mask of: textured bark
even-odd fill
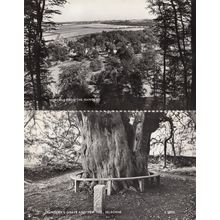
[[[159,126],[160,119],[159,114],[151,113],[139,113],[135,115],[134,123],[130,125],[128,113],[103,113],[80,113],[78,117],[81,126],[82,142],[81,157],[82,165],[87,177],[101,178],[110,177],[127,177],[143,175],[148,175],[148,157],[150,149],[150,141],[151,133],[155,131]],[[134,182],[127,182],[120,185],[123,187],[128,187],[128,185],[134,185]],[[112,184],[117,188],[119,187],[117,182]]]

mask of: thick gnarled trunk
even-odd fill
[[[155,131],[159,126],[159,115],[154,113],[139,113],[134,116],[134,122],[129,124],[130,118],[128,113],[121,113],[117,112],[113,113],[92,113],[80,113],[78,116],[80,123],[82,137],[81,160],[84,171],[86,173],[86,177],[100,178],[113,177],[128,177],[144,175],[148,175],[147,161],[150,149],[150,141],[151,133]],[[124,188],[135,183],[127,182],[122,184]],[[118,184],[114,183],[116,189],[118,188]]]

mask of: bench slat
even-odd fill
[[[130,177],[114,178],[80,178],[76,176],[71,176],[70,178],[74,180],[83,181],[111,181],[109,180],[114,181],[132,180],[145,179],[150,178],[157,177],[161,176],[158,174],[153,174],[155,175],[144,176]]]

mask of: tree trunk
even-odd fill
[[[170,133],[169,137],[167,137],[164,141],[164,168],[168,167],[167,166],[167,145],[168,141],[172,138],[173,134],[174,128],[173,124],[172,119],[166,116],[165,115],[163,119],[169,122],[170,126]]]
[[[173,161],[174,165],[176,162],[176,155],[175,144],[174,133],[173,131],[172,142],[172,149],[174,158]]]
[[[41,0],[43,1],[39,1],[37,5],[37,12],[36,16],[37,20],[36,37],[35,54],[36,75],[36,81],[37,95],[38,105],[38,109],[41,110],[43,109],[43,101],[41,76],[41,63],[42,59],[41,55],[42,51],[42,43],[43,31],[42,29],[43,15],[45,8],[45,0]]]
[[[165,139],[164,141],[164,168],[168,167],[167,166],[167,143]]]
[[[166,49],[164,50],[163,59],[163,110],[167,109],[166,108]]]
[[[28,70],[31,77],[31,82],[33,87],[32,91],[33,93],[33,97],[34,109],[37,110],[36,94],[35,89],[34,75],[34,71],[32,70],[33,68],[33,62],[32,53],[31,42],[31,38],[29,34],[28,39]],[[32,30],[28,31],[31,32],[31,31]]]
[[[177,12],[176,5],[175,5],[173,0],[171,0],[171,4],[173,9],[174,15],[174,20],[176,36],[177,39],[178,51],[180,55],[180,59],[182,63],[183,67],[184,75],[184,86],[185,102],[185,106],[188,110],[189,105],[188,94],[188,84],[187,79],[188,75],[185,61],[185,56],[184,58],[183,52],[180,41],[181,41],[180,36],[178,24],[178,17]]]
[[[192,0],[192,8],[191,25],[191,33],[192,37],[191,41],[192,55],[192,76],[191,93],[191,109],[196,110],[196,0]]]
[[[166,108],[166,62],[167,52],[168,46],[166,41],[165,39],[162,47],[163,53],[163,77],[162,86],[163,102],[163,110],[167,109]],[[166,15],[165,4],[163,4],[164,16],[161,9],[161,7],[159,4],[159,8],[160,14],[163,18],[164,31],[163,34],[164,35],[163,38],[166,39],[167,39],[167,28]]]
[[[80,123],[82,138],[81,158],[82,164],[86,177],[102,178],[111,177],[128,177],[144,175],[148,175],[148,157],[150,149],[150,141],[151,133],[155,131],[159,126],[160,118],[158,113],[139,113],[135,115],[134,124],[129,123],[130,119],[128,113],[118,113],[79,113],[78,118]],[[113,188],[117,190],[122,187],[125,188],[131,185],[135,185],[135,183],[126,181],[126,183],[121,184],[118,182],[113,183]]]

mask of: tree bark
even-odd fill
[[[86,177],[100,178],[113,177],[130,177],[135,176],[148,175],[148,157],[150,149],[150,141],[151,133],[155,131],[159,126],[160,118],[160,114],[154,113],[139,113],[135,115],[134,124],[129,123],[130,119],[128,113],[121,113],[117,112],[115,113],[79,113],[78,117],[80,124],[82,137],[81,160],[84,172]],[[127,181],[126,183],[121,184],[118,182],[113,183],[115,189],[124,188],[130,185],[135,185],[136,183]]]

